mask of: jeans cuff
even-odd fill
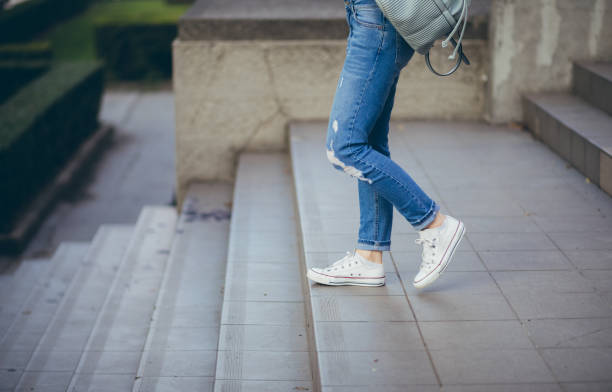
[[[390,249],[390,241],[383,242],[379,242],[369,241],[374,243],[358,242],[356,248],[356,249],[365,250],[385,251],[389,251]]]
[[[413,224],[414,229],[418,231],[423,229],[425,228],[434,221],[438,211],[440,210],[440,206],[436,202],[432,200],[433,205],[432,206],[430,210],[420,222],[416,224]]]

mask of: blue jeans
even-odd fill
[[[389,122],[400,70],[410,61],[414,51],[399,35],[377,6],[374,0],[345,0],[347,19],[350,29],[346,51],[346,58],[338,83],[330,116],[326,140],[327,157],[334,167],[357,178],[360,210],[360,226],[357,248],[369,250],[390,250],[393,212],[394,206],[417,231],[431,224],[440,206],[428,196],[401,167],[391,160],[388,143]]]

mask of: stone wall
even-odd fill
[[[494,122],[522,121],[521,95],[530,92],[568,90],[571,83],[572,60],[612,60],[612,12],[612,0],[493,0],[489,25],[489,35],[491,63],[490,78],[487,95],[487,119]]]
[[[176,155],[178,199],[182,200],[187,184],[192,181],[233,178],[237,154],[242,151],[271,150],[283,150],[287,148],[287,130],[289,121],[326,119],[330,111],[334,92],[344,59],[346,43],[345,39],[307,40],[179,40],[173,44],[175,102],[176,108]],[[465,43],[465,50],[472,62],[471,67],[464,67],[452,77],[444,78],[436,77],[427,70],[422,56],[416,55],[403,72],[398,87],[393,119],[481,119],[484,109],[484,96],[488,64],[486,40],[474,39]],[[445,58],[438,50],[431,60],[441,68]]]

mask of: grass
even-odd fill
[[[63,61],[78,60],[92,60],[96,58],[94,43],[94,29],[96,24],[133,24],[137,23],[156,24],[176,23],[181,15],[185,13],[190,5],[169,5],[163,0],[135,0],[131,1],[103,2],[94,3],[82,14],[56,26],[46,34],[51,42],[53,49],[53,56],[55,60]]]

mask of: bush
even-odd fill
[[[57,22],[75,14],[85,9],[89,4],[89,0],[28,0],[0,13],[0,42],[4,43],[9,42],[16,42],[28,40]]]
[[[17,214],[61,168],[80,145],[97,128],[97,119],[103,87],[103,73],[100,63],[87,62],[83,63],[66,63],[55,65],[46,73],[20,90],[0,107],[0,231],[8,230]]]
[[[41,60],[51,60],[52,56],[52,49],[49,41],[33,41],[25,44],[19,43],[8,44],[0,45],[0,61]]]
[[[0,63],[0,105],[5,101],[19,89],[35,78],[39,76],[49,68],[49,61],[4,61]]]
[[[40,75],[48,69],[52,56],[52,52],[49,42],[41,41],[24,44],[14,44],[0,45],[0,104],[2,103],[16,91],[21,87]]]
[[[105,24],[96,26],[95,35],[95,43],[98,56],[104,59],[109,78],[121,80],[145,80],[168,79],[172,74],[172,60],[171,45],[177,34],[177,25],[173,24]]]

